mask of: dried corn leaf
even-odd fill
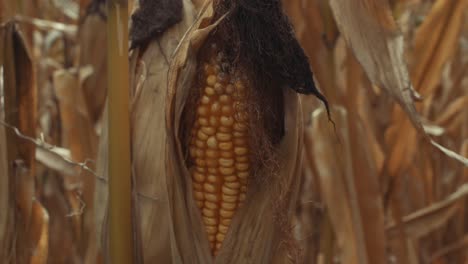
[[[320,181],[324,198],[337,238],[337,243],[342,253],[342,263],[387,263],[383,257],[385,253],[384,212],[378,181],[378,174],[372,151],[366,142],[367,136],[362,124],[358,117],[346,112],[343,108],[335,108],[335,121],[340,129],[338,135],[338,139],[334,137],[329,125],[326,113],[320,109],[313,112],[312,125],[306,131],[306,143],[309,161],[315,164]]]
[[[31,59],[23,38],[13,22],[8,22],[0,27],[1,37],[1,66],[3,70],[3,94],[4,98],[2,126],[10,128],[6,131],[6,165],[7,173],[1,177],[9,177],[7,188],[8,200],[8,209],[1,214],[5,214],[7,227],[15,229],[9,231],[3,240],[0,255],[4,255],[7,262],[14,263],[25,261],[30,261],[33,256],[30,249],[38,247],[37,242],[31,240],[31,233],[37,230],[30,227],[41,226],[40,222],[44,219],[35,218],[33,214],[33,201],[35,194],[34,186],[35,160],[35,145],[18,137],[14,130],[16,128],[28,137],[35,137],[36,97],[36,92],[34,84],[34,72]],[[11,252],[17,252],[12,256]]]
[[[74,73],[67,70],[59,70],[54,73],[53,80],[56,95],[59,100],[59,104],[62,128],[62,133],[63,145],[70,149],[71,159],[80,162],[85,162],[90,169],[94,170],[94,161],[96,160],[98,139],[94,130],[93,121],[89,114],[82,87],[80,77],[86,75],[87,68],[84,68],[79,71]],[[76,238],[76,242],[83,251],[81,255],[84,255],[85,249],[92,245],[95,240],[93,236],[89,237],[94,231],[93,200],[94,190],[96,179],[94,175],[88,171],[77,168],[74,169],[78,174],[66,177],[64,181],[65,187],[65,192],[73,212],[80,212],[83,202],[88,209],[82,213],[75,214],[70,218],[73,222]],[[76,195],[77,191],[81,193],[81,197]]]
[[[82,87],[84,96],[90,119],[95,124],[101,117],[107,94],[107,73],[106,50],[107,46],[106,23],[102,16],[99,12],[99,8],[104,9],[104,3],[100,4],[98,2],[96,12],[92,12],[87,15],[80,27],[79,33],[80,47],[80,63],[82,66],[91,65],[93,69],[92,75],[85,79]]]
[[[32,213],[31,224],[28,228],[30,233],[30,241],[35,247],[31,249],[31,259],[29,263],[34,264],[44,264],[48,263],[49,241],[49,215],[45,209],[38,201],[34,201],[32,209]]]
[[[405,233],[412,238],[419,238],[427,234],[440,227],[447,222],[450,217],[454,215],[454,214],[460,206],[460,202],[468,196],[468,184],[464,184],[456,191],[443,200],[432,204],[429,206],[419,210],[403,218]],[[396,237],[396,227],[395,223],[390,223],[386,228],[390,239]]]
[[[428,141],[448,156],[457,160],[468,166],[468,159],[436,143],[427,136],[421,123],[419,115],[413,103],[413,98],[418,98],[419,96],[414,90],[411,85],[407,68],[403,58],[404,46],[404,41],[392,16],[389,4],[387,0],[331,0],[330,4],[334,13],[339,28],[361,64],[370,80],[375,84],[385,89],[400,105],[407,114],[413,125]]]

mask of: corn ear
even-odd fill
[[[250,150],[250,144],[234,140],[235,124],[244,118],[235,103],[235,95],[227,98],[230,82],[224,83],[223,91],[217,92],[213,84],[213,91],[199,87],[202,92],[212,96],[209,103],[210,111],[226,111],[226,119],[219,115],[211,121],[217,128],[214,137],[208,126],[191,126],[185,123],[184,112],[190,97],[197,71],[204,65],[196,54],[205,45],[209,34],[223,18],[213,22],[213,2],[208,0],[201,8],[197,19],[191,1],[184,1],[184,16],[180,23],[172,27],[157,41],[153,41],[143,52],[137,49],[132,56],[131,72],[134,74],[131,93],[132,145],[135,203],[135,231],[140,254],[144,263],[287,263],[291,256],[290,239],[286,234],[291,232],[289,221],[293,215],[299,184],[299,176],[302,159],[302,116],[300,98],[290,89],[283,89],[285,135],[275,147],[278,171],[271,175],[259,175],[269,170],[241,176],[236,171],[251,165],[245,158]],[[196,181],[202,176],[194,174],[198,166],[192,166],[184,151],[192,146],[193,152],[187,156],[195,163],[201,150],[205,158],[210,155],[220,155],[224,147],[233,158],[216,162],[219,185],[213,186],[219,200],[215,211],[219,215],[214,240],[207,231],[209,219],[203,216],[203,209],[214,204],[204,204],[211,196],[203,195],[203,205],[198,197]],[[237,191],[234,210],[222,212],[223,186],[229,183],[230,171],[222,169],[226,175],[221,172],[221,165],[235,169]],[[179,133],[183,127],[188,127],[193,137],[192,144],[186,144]],[[103,239],[106,233],[105,214],[99,213],[98,218],[103,227],[99,232]],[[230,125],[234,134],[222,135],[222,124]],[[265,176],[267,184],[249,184],[250,180]],[[195,147],[198,133],[204,138],[203,146]],[[208,171],[208,159],[200,159],[198,163]],[[201,107],[198,119],[203,118],[205,109]],[[203,184],[208,183],[208,174],[203,174]],[[209,119],[197,122],[203,124],[211,124]],[[214,190],[207,185],[201,190]],[[202,97],[196,106],[203,106]],[[207,68],[207,80],[212,72]],[[237,129],[252,129],[247,126],[241,128],[236,125]],[[243,163],[230,164],[237,159]],[[200,131],[210,135],[207,139]],[[230,100],[232,104],[222,104]],[[252,89],[243,83],[246,89]],[[226,225],[220,225],[223,219]]]

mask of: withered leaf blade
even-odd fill
[[[359,118],[349,113],[343,108],[335,108],[334,111],[338,129],[338,139],[330,129],[325,113],[321,108],[312,113],[312,125],[306,129],[305,141],[307,155],[310,163],[314,163],[322,189],[323,195],[337,239],[337,243],[342,253],[343,263],[386,263],[383,257],[386,250],[384,228],[384,213],[377,175],[377,169],[370,145],[366,144],[366,132]]]
[[[406,64],[403,57],[404,49],[404,42],[402,34],[400,33],[392,16],[390,7],[387,0],[331,0],[330,4],[334,13],[339,29],[344,36],[348,44],[353,50],[356,57],[363,67],[367,75],[372,82],[377,85],[384,88],[392,98],[397,101],[407,114],[414,126],[427,141],[447,155],[459,161],[468,166],[468,159],[438,144],[427,135],[421,123],[420,116],[414,105],[413,98],[420,98],[419,94],[414,90],[410,80]]]

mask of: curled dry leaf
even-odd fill
[[[403,58],[404,48],[404,42],[402,34],[400,33],[392,16],[390,7],[387,0],[331,0],[330,4],[335,15],[335,19],[341,32],[354,52],[356,57],[363,67],[367,75],[372,82],[377,85],[384,88],[400,105],[406,113],[414,126],[425,139],[448,156],[457,160],[468,166],[468,159],[452,151],[445,148],[428,137],[421,123],[420,117],[414,105],[413,98],[420,98],[419,94],[414,90],[411,84],[407,68]],[[390,162],[395,164],[408,155],[396,155],[395,153],[394,157],[401,157],[396,161]],[[467,2],[464,0],[458,3]]]

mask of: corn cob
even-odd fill
[[[246,82],[239,72],[232,69],[228,70],[222,53],[218,53],[210,59],[203,65],[200,95],[196,106],[195,121],[191,131],[189,154],[192,166],[190,169],[193,185],[194,198],[201,213],[213,255],[217,253],[225,237],[234,214],[245,200],[247,188],[247,182],[250,172],[249,151],[249,121],[246,104],[247,96]]]

